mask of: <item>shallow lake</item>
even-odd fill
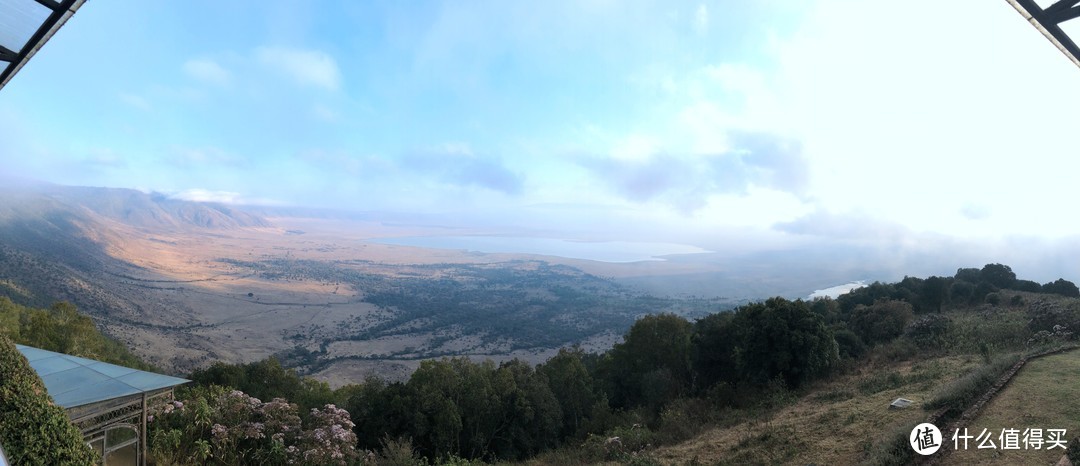
[[[693,246],[673,243],[617,241],[584,241],[550,238],[499,236],[416,236],[412,237],[382,238],[375,241],[379,243],[441,249],[465,250],[486,253],[511,253],[547,255],[607,262],[630,262],[664,260],[662,255],[707,253],[712,251]]]

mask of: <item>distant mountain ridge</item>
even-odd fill
[[[271,223],[261,217],[223,204],[199,202],[174,199],[160,193],[145,193],[137,190],[120,188],[76,187],[49,185],[30,191],[22,190],[24,196],[39,196],[44,201],[53,201],[53,208],[68,209],[77,212],[82,210],[135,227],[156,229],[190,227],[214,229],[231,229],[247,227],[271,227]],[[0,192],[0,207],[9,199]]]
[[[102,273],[120,271],[132,266],[106,253],[104,244],[115,238],[113,228],[116,222],[150,233],[187,230],[221,230],[251,227],[272,227],[271,223],[261,217],[225,205],[172,199],[160,193],[146,193],[133,189],[65,186],[0,178],[0,260],[0,293],[20,304],[43,307],[59,300],[70,300],[92,314],[121,310],[138,313],[140,306],[122,294],[101,286]]]

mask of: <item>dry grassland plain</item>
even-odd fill
[[[324,351],[326,361],[311,370],[310,374],[335,386],[358,381],[371,374],[396,379],[405,378],[418,364],[422,354],[451,354],[502,361],[516,357],[539,363],[557,352],[556,346],[524,347],[511,340],[500,341],[481,335],[463,333],[453,325],[432,328],[400,329],[378,337],[357,339],[358,335],[393,319],[394,309],[364,301],[370,289],[340,280],[258,269],[264,263],[332,264],[335,272],[365,274],[389,279],[452,280],[461,278],[455,266],[526,270],[539,264],[566,266],[604,278],[673,275],[713,271],[716,265],[674,261],[655,261],[624,264],[521,254],[486,254],[461,250],[432,249],[375,243],[380,238],[446,233],[439,228],[391,226],[378,222],[285,218],[269,218],[275,226],[212,230],[193,228],[155,232],[102,218],[107,227],[95,240],[104,245],[106,254],[130,266],[105,272],[99,283],[136,304],[128,311],[99,318],[98,323],[142,357],[163,369],[181,374],[214,361],[250,362],[297,348],[313,352]],[[622,332],[598,331],[577,341],[587,350],[602,351],[616,342]],[[481,234],[485,232],[455,230],[454,234]],[[549,291],[539,288],[529,292],[542,296]],[[419,319],[406,325],[423,325]]]

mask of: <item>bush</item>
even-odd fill
[[[944,315],[936,314],[931,314],[920,317],[907,327],[906,334],[909,339],[918,345],[931,346],[938,346],[943,343],[952,329],[952,319]]]
[[[981,396],[1007,371],[1020,359],[1019,353],[1012,353],[995,358],[989,363],[977,368],[960,378],[941,387],[930,400],[924,404],[924,409],[931,410],[947,408],[946,416],[951,417],[962,412]]]
[[[1066,455],[1073,465],[1080,464],[1080,437],[1077,437],[1070,441],[1066,452]]]
[[[654,442],[653,438],[655,434],[650,430],[636,424],[630,427],[616,427],[603,436],[590,434],[582,447],[585,453],[585,459],[589,462],[616,461],[627,461],[639,455],[653,446]]]
[[[845,328],[834,330],[834,338],[838,346],[838,351],[841,358],[857,359],[863,355],[866,351],[866,346],[860,337],[850,330]]]
[[[1040,300],[1030,304],[1028,308],[1028,315],[1029,319],[1028,328],[1034,333],[1042,331],[1055,332],[1055,327],[1062,326],[1068,328],[1080,328],[1080,312],[1075,307],[1071,306],[1067,308],[1046,301]]]
[[[184,462],[239,465],[248,464],[298,464],[313,465],[348,464],[359,456],[355,448],[357,442],[348,412],[333,405],[311,410],[308,422],[302,424],[296,405],[279,398],[264,403],[237,390],[229,390],[221,386],[193,389],[189,398],[183,402],[175,401],[155,408],[155,415],[150,427],[151,451],[156,458],[170,458]]]
[[[0,440],[9,461],[12,465],[39,464],[91,465],[98,463],[98,455],[86,445],[80,432],[71,424],[62,408],[53,404],[40,378],[10,340],[0,334],[0,416]]]
[[[906,326],[913,319],[913,309],[909,303],[895,300],[880,300],[869,306],[858,305],[854,310],[850,323],[851,328],[861,337],[862,341],[871,346],[888,342],[902,334]]]
[[[1068,297],[1080,297],[1080,289],[1072,282],[1060,278],[1057,280],[1043,285],[1041,290],[1043,293],[1056,294]]]
[[[412,444],[411,440],[404,437],[393,439],[388,436],[384,436],[381,440],[381,448],[377,457],[377,464],[380,466],[426,466],[427,460],[419,456]]]
[[[869,458],[867,463],[875,465],[888,466],[911,464],[915,460],[914,456],[914,452],[909,442],[909,435],[916,424],[904,424],[895,428],[880,441],[872,446],[869,451]]]

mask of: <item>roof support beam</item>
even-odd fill
[[[54,11],[58,10],[62,7],[60,3],[55,0],[34,0],[38,3]]]
[[[1059,0],[1045,9],[1038,6],[1034,0],[1007,0],[1016,10],[1049,40],[1076,65],[1080,67],[1080,49],[1072,39],[1061,30],[1059,23],[1080,17],[1080,0]]]
[[[0,45],[0,61],[14,62],[17,57],[16,53]]]
[[[16,54],[13,60],[4,60],[9,62],[0,73],[0,90],[4,87],[7,83],[22,67],[52,36],[86,0],[63,0],[59,2],[55,0],[35,0],[40,4],[50,8],[52,12]]]

